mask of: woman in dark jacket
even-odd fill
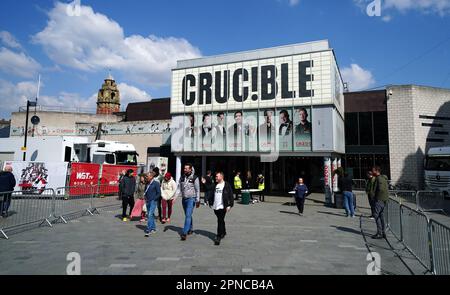
[[[304,209],[304,205],[305,199],[308,193],[308,189],[304,182],[302,178],[299,178],[298,183],[294,189],[295,193],[295,198],[298,210],[299,210],[299,215],[302,216],[303,214]]]
[[[216,217],[217,215],[218,224],[217,235],[215,241],[214,240],[215,245],[220,245],[220,241],[226,236],[225,219],[225,215],[230,211],[234,204],[234,200],[232,187],[228,182],[224,181],[224,175],[221,171],[216,174],[216,180],[217,184],[215,185],[214,192],[211,196],[209,202],[210,207],[214,210]]]
[[[122,190],[122,201],[123,213],[122,215],[123,221],[128,221],[126,213],[127,207],[129,204],[130,210],[130,217],[132,211],[134,207],[134,196],[136,188],[136,181],[133,175],[134,171],[130,168],[126,173],[126,175],[121,179],[120,183]]]

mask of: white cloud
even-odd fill
[[[289,4],[290,6],[294,6],[298,5],[300,0],[289,0]]]
[[[37,90],[37,82],[29,81],[25,81],[15,84],[5,80],[0,79],[0,104],[2,107],[0,112],[1,116],[8,116],[12,112],[18,111],[20,107],[26,106],[27,100],[33,100],[36,98]],[[85,97],[77,93],[65,92],[60,92],[57,96],[42,95],[44,86],[41,82],[41,94],[38,101],[38,105],[40,105],[54,108],[77,109],[84,111],[89,111],[94,112],[96,109],[97,93],[93,93],[90,97]],[[120,83],[118,86],[121,96],[121,109],[125,110],[128,103],[133,102],[151,101],[151,95],[145,91],[125,83]]]
[[[441,16],[450,15],[450,0],[381,0],[382,6],[382,17],[386,11],[397,10],[403,13],[413,10],[419,11],[424,13],[428,13],[437,14]],[[365,13],[367,5],[373,2],[373,0],[353,0],[355,4],[361,8]],[[392,17],[389,15],[384,17],[383,21],[390,21]]]
[[[348,82],[348,86],[351,91],[355,91],[367,89],[375,84],[375,80],[371,72],[362,68],[357,64],[351,64],[350,67],[346,67],[341,70],[341,74],[342,74],[344,82]]]
[[[143,84],[149,84],[153,86],[166,85],[170,83],[171,69],[175,67],[177,60],[195,58],[201,55],[200,51],[185,39],[172,37],[164,38],[151,35],[147,37],[137,35],[125,36],[123,28],[115,21],[100,13],[94,12],[90,6],[81,6],[80,16],[67,16],[67,10],[68,4],[57,2],[54,7],[48,14],[47,26],[33,37],[33,42],[42,45],[47,54],[55,63],[83,71],[102,72],[109,68],[115,71],[122,71],[130,80]]]
[[[423,11],[429,13],[436,13],[442,16],[450,13],[450,0],[384,0],[384,8],[388,9],[393,8],[403,12],[410,10],[416,10]]]
[[[126,109],[127,105],[132,102],[141,102],[150,101],[152,98],[150,94],[149,94],[145,91],[125,83],[118,83],[118,88],[120,92],[121,102],[121,109]]]
[[[21,49],[21,45],[20,44],[15,38],[13,35],[6,31],[0,31],[0,39],[3,44],[11,48],[17,49]]]
[[[0,47],[0,70],[9,75],[11,74],[17,76],[25,78],[30,78],[36,75],[38,71],[41,67],[40,64],[31,57],[22,52],[18,53],[12,51],[4,47]]]

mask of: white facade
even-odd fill
[[[431,147],[450,146],[450,89],[444,89],[411,85],[395,86],[387,88],[387,103],[390,163],[391,178],[394,183],[409,183],[418,188],[423,188],[424,184],[424,156]]]

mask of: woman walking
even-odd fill
[[[173,204],[176,198],[175,195],[177,189],[177,185],[176,183],[169,172],[168,171],[165,175],[161,185],[162,207],[162,223],[169,223],[172,214],[172,210]]]
[[[295,188],[294,190],[295,192],[295,198],[298,210],[299,210],[299,215],[302,216],[303,216],[304,206],[305,199],[307,194],[308,194],[308,189],[306,185],[304,183],[303,178],[299,178],[298,183]]]
[[[146,188],[146,183],[145,174],[140,174],[139,177],[139,181],[138,185],[136,189],[135,196],[136,201],[131,216],[131,218],[140,218],[140,222],[145,222],[145,211],[147,211],[143,209],[145,206],[145,196],[144,196]]]

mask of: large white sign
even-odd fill
[[[340,92],[342,83],[332,50],[327,51],[239,62],[184,69],[174,69],[172,79],[172,93],[171,114],[209,112],[214,111],[239,110],[265,108],[319,105],[342,103]]]
[[[13,169],[13,173],[16,180],[16,184],[15,191],[30,190],[34,190],[41,191],[52,188],[53,189],[66,186],[67,170],[67,163],[55,162],[34,162],[12,161],[6,161],[4,165],[11,165]]]

